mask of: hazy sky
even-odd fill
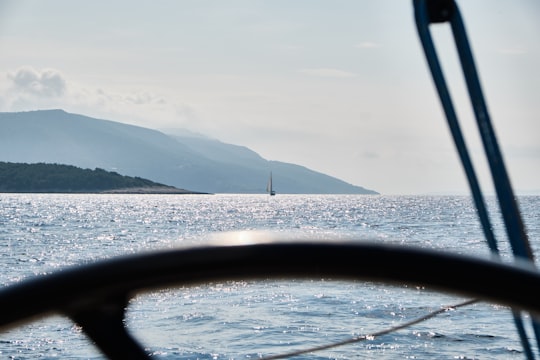
[[[158,129],[185,128],[229,143],[247,146],[267,159],[295,163],[386,194],[416,194],[469,191],[458,159],[416,35],[411,0],[253,0],[95,1],[50,0],[46,1],[0,1],[0,112],[58,108],[85,115]],[[476,0],[459,2],[473,47],[487,102],[515,189],[540,192],[540,4],[539,0]],[[447,25],[431,26],[465,131],[473,135],[466,138],[485,183],[490,184],[485,175],[485,162]]]

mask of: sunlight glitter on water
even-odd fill
[[[44,274],[64,267],[137,252],[199,245],[222,239],[232,243],[250,243],[254,241],[322,240],[351,241],[365,240],[417,246],[489,256],[469,197],[299,196],[220,195],[210,196],[70,195],[26,195],[2,194],[0,258],[5,269],[0,276],[3,285],[37,274]],[[293,348],[341,340],[351,336],[366,334],[397,324],[454,302],[456,298],[414,287],[387,287],[364,282],[354,283],[325,281],[251,282],[218,282],[192,288],[159,291],[135,298],[130,304],[127,321],[130,327],[152,351],[164,358],[244,358],[287,351]],[[405,330],[387,337],[323,352],[310,358],[351,358],[351,351],[379,358],[411,357],[428,358],[439,355],[495,358],[521,357],[519,343],[510,314],[506,308],[479,304],[452,312],[409,330]],[[68,320],[55,318],[0,335],[1,355],[35,358],[36,353],[65,357],[101,358],[84,337]],[[520,200],[526,210],[524,216],[534,247],[538,248],[540,197],[528,197]],[[494,221],[495,230],[501,232],[501,221]]]

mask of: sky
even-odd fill
[[[246,146],[264,158],[297,164],[388,195],[468,193],[468,188],[417,36],[411,1],[401,0],[199,0],[139,1],[3,0],[0,5],[0,112],[54,109],[161,130],[186,129],[229,143]],[[478,0],[458,2],[470,39],[488,107],[514,188],[520,193],[540,193],[540,3],[536,0]],[[493,190],[448,25],[430,26],[474,163],[486,192]]]

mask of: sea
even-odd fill
[[[302,195],[245,195],[227,194],[205,195],[53,194],[0,194],[0,285],[6,287],[31,277],[42,276],[70,267],[116,257],[159,250],[201,246],[223,239],[230,242],[261,238],[282,241],[301,239],[309,241],[367,241],[419,247],[487,258],[489,253],[471,198],[467,196]],[[158,289],[133,297],[127,309],[125,325],[154,359],[257,359],[359,338],[348,344],[319,351],[311,351],[292,357],[298,359],[493,359],[526,358],[509,309],[501,305],[481,302],[447,311],[420,323],[376,336],[369,335],[392,329],[445,307],[468,299],[408,284],[391,285],[365,281],[340,281],[314,278],[299,280],[252,280],[218,281],[186,287]],[[58,314],[1,331],[0,336],[0,359],[104,359],[102,355],[76,324]],[[534,253],[540,252],[540,196],[518,196],[518,202]],[[488,196],[487,203],[503,259],[512,261],[496,199]],[[525,313],[526,330],[532,339],[529,318]],[[533,351],[538,355],[538,349],[533,341]]]

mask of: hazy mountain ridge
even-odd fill
[[[31,163],[43,162],[72,165],[83,168],[100,168],[125,175],[145,178],[157,182],[193,191],[216,193],[264,193],[269,171],[273,172],[277,193],[334,193],[377,194],[375,192],[308,169],[302,166],[266,160],[251,150],[242,146],[228,144],[201,136],[179,135],[168,135],[156,130],[68,113],[62,110],[40,110],[35,111],[12,113],[0,113],[0,161]]]

